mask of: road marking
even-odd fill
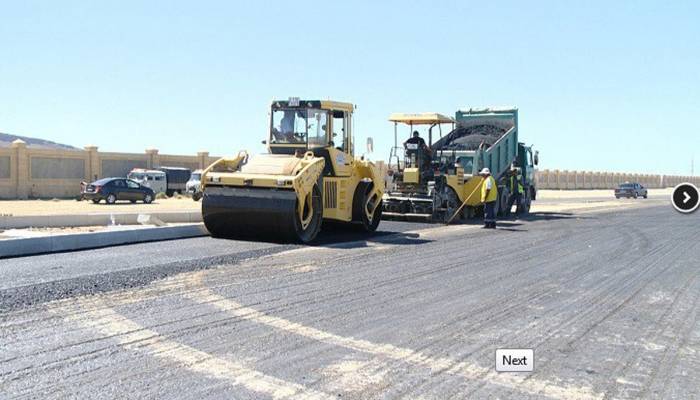
[[[249,390],[269,396],[274,399],[296,399],[301,400],[334,399],[332,395],[312,390],[301,385],[263,374],[263,373],[246,367],[239,363],[219,358],[181,343],[168,339],[154,331],[150,330],[127,318],[108,307],[100,307],[99,302],[89,301],[89,308],[81,315],[75,312],[69,319],[115,340],[123,347],[130,350],[147,351],[149,355],[175,363],[179,366],[210,377],[228,382],[235,386],[241,386]]]
[[[472,380],[480,380],[530,394],[542,395],[556,399],[602,399],[604,394],[594,392],[592,388],[569,385],[559,385],[545,380],[535,379],[530,376],[523,376],[512,374],[497,374],[494,368],[485,368],[477,365],[442,357],[434,357],[422,352],[389,344],[375,343],[365,340],[342,336],[307,326],[278,317],[269,315],[231,300],[214,292],[205,286],[203,281],[204,273],[200,272],[191,276],[193,289],[202,288],[185,293],[185,296],[199,303],[206,303],[239,318],[251,321],[321,342],[420,366],[436,372],[440,371]]]
[[[322,373],[330,380],[326,385],[334,392],[359,392],[371,390],[372,387],[376,387],[384,384],[385,377],[387,373],[383,364],[375,360],[366,361],[350,359],[346,359],[329,365],[323,369]]]

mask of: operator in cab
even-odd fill
[[[491,175],[489,168],[483,168],[480,172],[480,174],[483,179],[481,186],[481,201],[484,205],[484,229],[496,229],[496,216],[495,214],[496,202],[498,198],[498,191],[495,179]]]
[[[420,135],[418,131],[414,131],[412,137],[404,142],[404,147],[407,149],[414,147],[413,150],[418,150],[418,154],[422,154],[422,161],[423,167],[428,168],[430,165],[432,158],[432,152],[424,140]],[[410,144],[416,146],[407,146]]]
[[[418,149],[422,149],[425,151],[429,152],[430,150],[423,138],[421,138],[419,133],[418,131],[414,131],[412,137],[405,141],[404,145],[409,144],[416,144]]]

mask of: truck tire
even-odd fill
[[[531,193],[528,189],[527,194],[523,194],[522,198],[521,199],[521,205],[517,208],[517,212],[519,216],[526,216],[529,214],[531,205]]]
[[[373,199],[369,197],[373,187],[373,182],[361,181],[356,188],[353,197],[353,221],[358,229],[368,233],[376,231],[377,228],[381,219],[383,206],[381,198],[377,199]],[[376,207],[371,217],[365,210],[374,206],[377,201]]]
[[[502,190],[500,187],[499,190],[498,199],[496,203],[496,216],[501,217],[508,215],[509,213],[507,209],[509,197],[510,195],[509,190],[503,186]]]
[[[444,218],[445,218],[444,222],[447,223],[449,220],[461,205],[461,202],[457,194],[452,187],[446,186],[447,194],[446,198],[447,198],[446,210]],[[465,209],[463,208],[458,215],[454,218],[453,222],[456,221],[461,221],[465,219]]]

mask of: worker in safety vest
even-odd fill
[[[510,193],[508,204],[505,213],[506,217],[510,215],[512,207],[515,203],[516,207],[515,215],[518,216],[521,208],[522,197],[524,193],[524,188],[522,184],[522,176],[518,167],[514,165],[512,166],[510,171],[510,175],[508,179],[508,185]]]
[[[495,179],[491,175],[489,168],[484,168],[479,172],[483,179],[481,186],[481,201],[484,205],[484,228],[491,229],[496,229],[496,204],[498,197],[498,191]]]

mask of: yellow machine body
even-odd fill
[[[368,231],[375,230],[381,217],[383,189],[383,180],[378,169],[372,162],[355,158],[352,140],[352,114],[355,107],[350,103],[299,100],[275,101],[272,105],[270,132],[268,144],[269,154],[250,156],[244,151],[233,158],[219,159],[202,173],[203,215],[206,226],[214,236],[231,237],[267,237],[304,242],[312,241],[320,229],[322,220],[330,220],[361,225]],[[333,141],[343,140],[337,147]]]
[[[418,168],[406,168],[404,169],[403,178],[403,182],[406,183],[410,183],[417,184],[419,183],[419,179],[420,173]]]

